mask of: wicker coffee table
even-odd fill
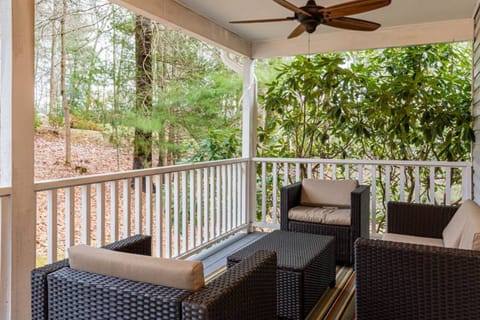
[[[334,237],[328,236],[282,231],[275,231],[231,255],[227,259],[227,266],[230,267],[259,250],[268,250],[277,252],[277,313],[280,319],[304,319],[328,287],[335,287],[335,258]]]

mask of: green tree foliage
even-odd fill
[[[472,117],[470,113],[471,97],[471,50],[467,44],[440,44],[434,45],[339,54],[320,55],[311,57],[296,57],[290,62],[281,65],[274,81],[267,85],[267,90],[262,96],[265,112],[264,126],[260,128],[260,153],[265,156],[286,156],[332,158],[460,161],[469,159],[473,132],[471,126]]]

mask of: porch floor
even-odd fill
[[[354,308],[355,302],[355,275],[351,267],[337,266],[336,275],[337,284],[335,288],[327,290],[315,307],[312,310],[306,320],[355,320],[355,312]],[[203,261],[204,265],[204,270],[207,281],[211,280],[224,271],[226,267],[226,258],[233,253],[268,234],[266,233],[257,232],[253,233],[239,235],[218,245],[211,248],[200,254],[191,257],[190,259]]]

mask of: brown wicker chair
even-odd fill
[[[454,319],[479,319],[480,310],[480,251],[455,249],[378,240],[358,239],[355,245],[356,291],[356,312],[358,320],[394,319],[398,320],[423,319],[441,320]],[[441,239],[443,230],[457,209],[456,207],[413,204],[390,202],[387,209],[388,232],[393,233]]]
[[[337,264],[352,264],[354,259],[353,250],[354,241],[359,237],[369,238],[369,221],[370,187],[365,185],[358,186],[351,194],[351,225],[337,225],[298,221],[289,219],[288,213],[291,208],[300,205],[302,186],[301,181],[281,188],[281,230],[298,232],[302,232],[334,236],[335,238],[335,255]]]

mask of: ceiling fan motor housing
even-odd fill
[[[310,13],[310,16],[300,13],[295,13],[295,17],[305,28],[308,33],[312,33],[316,31],[317,26],[323,23],[324,19],[323,15],[318,12],[318,9],[323,7],[317,5],[314,0],[309,0],[305,6],[300,8]]]

